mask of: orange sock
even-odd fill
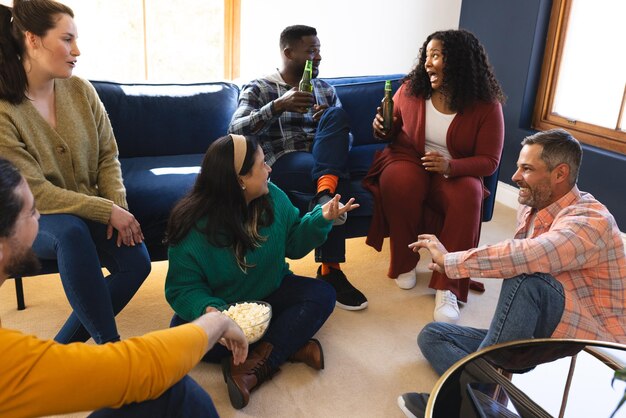
[[[317,181],[317,193],[326,189],[328,189],[332,195],[335,193],[338,183],[338,176],[329,174],[321,176]]]
[[[321,268],[321,274],[324,275],[329,274],[331,270],[330,269],[331,267],[338,270],[341,270],[340,265],[339,263],[322,263]]]

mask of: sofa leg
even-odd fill
[[[22,278],[20,277],[16,277],[15,279],[14,277],[15,284],[17,303],[17,310],[23,310],[27,307],[25,305],[24,294]]]

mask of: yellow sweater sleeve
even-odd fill
[[[207,348],[208,338],[201,328],[193,324],[187,324],[175,328],[149,333],[144,336],[98,346],[79,343],[64,345],[51,341],[46,341],[11,330],[0,329],[0,416],[22,417],[47,415],[83,411],[89,411],[105,407],[119,407],[125,404],[156,398],[181,378],[200,361]]]

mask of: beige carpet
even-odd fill
[[[426,267],[429,257],[424,257],[419,266],[418,285],[412,290],[400,290],[386,275],[388,259],[388,245],[379,253],[365,245],[363,237],[349,240],[347,251],[348,263],[343,267],[348,277],[369,298],[369,308],[358,313],[336,309],[317,336],[324,347],[326,370],[317,372],[301,364],[284,364],[281,372],[252,395],[250,404],[238,412],[231,407],[219,365],[199,364],[190,374],[211,394],[221,417],[404,417],[396,405],[397,396],[408,391],[429,392],[438,378],[422,356],[416,344],[416,337],[421,328],[431,320],[434,303],[433,291],[426,288],[430,275]],[[70,311],[58,277],[52,275],[26,279],[25,286],[27,309],[20,312],[16,311],[13,281],[8,281],[0,289],[0,316],[5,327],[18,329],[45,338],[52,338]],[[172,311],[162,295],[167,262],[155,262],[151,274],[136,296],[118,318],[118,327],[123,339],[168,326]],[[485,294],[471,293],[467,304],[461,307],[461,324],[479,327],[488,326],[498,295],[501,281],[487,279]],[[493,221],[483,224],[481,243],[492,243],[513,236],[516,215],[513,210],[498,203]],[[316,269],[313,254],[301,260],[290,261],[293,272],[303,275],[314,275]],[[71,417],[82,417],[88,414],[75,414]]]

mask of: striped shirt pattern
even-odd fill
[[[551,274],[563,285],[565,296],[565,306],[561,321],[552,336],[556,338],[569,338],[592,339],[626,343],[626,259],[620,231],[608,209],[588,193],[580,192],[576,186],[556,202],[538,211],[523,205],[518,212],[518,227],[514,239],[465,251],[449,253],[445,256],[445,270],[450,278],[472,277],[509,278],[522,274],[538,272]]]
[[[234,114],[229,129],[229,133],[255,136],[260,143],[266,156],[266,162],[271,166],[278,158],[287,153],[297,151],[303,151],[310,152],[318,123],[313,120],[313,107],[305,114],[294,112],[284,112],[280,114],[274,112],[272,102],[293,88],[282,80],[279,73],[268,77],[255,80],[244,86],[240,95],[238,108]],[[341,103],[333,86],[320,79],[312,79],[316,104],[341,107]]]

